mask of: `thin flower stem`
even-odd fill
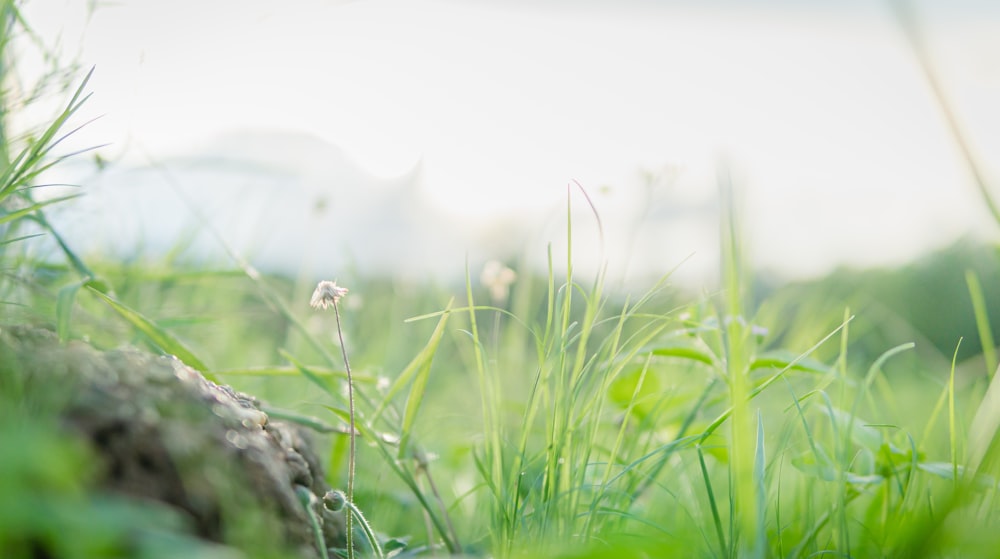
[[[346,517],[350,518],[356,515],[362,529],[375,553],[377,559],[384,559],[385,555],[372,529],[361,511],[348,499],[345,505],[349,512]]]
[[[353,391],[353,379],[342,331],[341,322],[338,303],[334,299],[333,304],[337,325],[338,335],[347,376],[349,412],[349,457],[347,491],[346,495],[349,508],[354,509],[354,501],[353,494],[355,473],[356,451],[355,409]],[[346,544],[349,559],[354,559],[354,553],[352,523],[353,514],[346,514]]]
[[[321,559],[328,559],[328,554],[322,529],[313,506],[316,500],[316,496],[307,488],[301,485],[296,485],[295,490],[300,501],[303,506],[310,524],[314,537],[316,546],[320,553]]]

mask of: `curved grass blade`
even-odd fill
[[[274,366],[257,366],[238,368],[217,369],[210,372],[218,376],[255,377],[272,377],[301,376],[300,368],[293,366],[272,365]],[[346,374],[344,370],[311,365],[309,369],[312,373],[321,378],[330,377],[346,380]],[[355,384],[375,385],[379,379],[370,375],[354,373],[353,378]]]
[[[966,269],[966,281],[973,307],[974,314],[981,343],[982,350],[988,373],[997,370],[998,362],[995,343],[989,321],[988,309],[978,276],[972,269]]]
[[[328,382],[309,367],[300,362],[284,349],[279,349],[279,354],[291,363],[297,370],[300,373],[316,385],[328,395],[335,399],[340,399]]]
[[[781,369],[751,391],[748,399],[752,400],[755,397],[774,382],[783,376],[789,370],[797,364],[800,360],[805,358],[817,349],[847,325],[854,318],[851,316],[823,338],[806,351],[800,354],[799,358],[791,362],[785,367]],[[707,427],[702,436],[702,440],[706,439],[726,421],[733,412],[733,408],[729,407],[723,412]],[[908,349],[913,344],[905,344],[889,351],[877,360],[873,367],[880,366],[882,362],[890,356],[904,349]]]
[[[392,455],[386,447],[391,444],[385,435],[380,435],[373,430],[363,421],[356,421],[355,426],[360,436],[374,443],[374,448],[380,452],[385,462],[409,488],[419,502],[445,544],[450,553],[459,553],[461,549],[460,545],[450,537],[447,527],[418,484],[411,471]],[[342,408],[325,405],[323,406],[346,423],[349,421],[349,411]]]
[[[372,415],[372,422],[376,421],[394,397],[400,393],[406,385],[413,381],[413,387],[408,397],[403,430],[408,432],[408,428],[412,423],[412,416],[408,425],[406,419],[410,413],[411,403],[414,407],[412,412],[414,415],[422,397],[430,366],[444,333],[446,324],[451,313],[452,301],[450,301],[445,310],[441,312],[439,320],[428,342],[404,369],[388,389],[381,402]]]
[[[407,368],[414,367],[415,373],[410,391],[405,404],[403,420],[400,430],[401,437],[399,451],[400,458],[406,452],[409,445],[411,432],[414,422],[425,392],[433,359],[443,336],[450,313],[446,313],[440,319],[429,341]],[[380,407],[390,400],[387,395]],[[397,381],[402,380],[404,375],[401,375]],[[451,301],[447,307],[451,307]]]
[[[34,203],[24,208],[12,212],[6,213],[0,217],[0,225],[8,223],[27,216],[46,206],[70,200],[81,196],[81,194],[73,194],[54,198]]]
[[[822,374],[826,374],[830,372],[830,368],[824,364],[814,359],[808,358],[804,358],[790,351],[784,350],[771,350],[756,356],[752,361],[750,365],[751,370],[763,368],[785,369]]]
[[[64,343],[69,339],[70,323],[71,315],[76,296],[80,288],[84,286],[88,280],[71,283],[61,288],[58,293],[56,307],[57,331],[60,342]]]
[[[77,89],[64,110],[55,118],[38,139],[22,150],[12,163],[5,168],[0,178],[0,201],[12,194],[15,188],[29,180],[40,172],[38,168],[41,161],[52,149],[66,137],[55,138],[59,131],[70,117],[86,102],[90,95],[82,95],[94,71],[92,67]]]
[[[208,379],[215,382],[216,380],[202,361],[182,342],[150,319],[97,289],[88,281],[85,285],[89,291],[106,303],[123,318],[141,332],[155,345],[165,353],[173,355],[189,366],[198,370]]]
[[[701,362],[711,366],[716,364],[714,356],[707,352],[696,348],[690,345],[676,344],[658,347],[652,350],[653,355],[661,356],[676,357]]]
[[[293,412],[263,405],[260,409],[270,417],[295,423],[321,433],[334,433],[341,432],[341,430],[326,423],[317,418],[300,414]]]

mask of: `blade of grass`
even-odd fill
[[[439,321],[428,343],[420,352],[411,365],[414,365],[413,382],[405,404],[403,419],[400,430],[400,442],[399,455],[401,459],[409,446],[413,426],[425,392],[433,360],[444,333],[447,322],[450,314],[445,314]],[[384,401],[389,400],[388,395]],[[451,301],[448,306],[450,309]]]
[[[711,482],[700,443],[696,447],[699,461],[699,465],[706,488],[706,490],[720,551],[720,557],[725,557],[729,556],[729,549],[727,545],[722,523]]]
[[[120,316],[141,332],[155,345],[165,353],[174,355],[187,365],[199,371],[209,380],[215,382],[217,379],[208,370],[204,363],[182,342],[167,331],[160,327],[153,321],[140,313],[93,287],[87,282],[86,286],[89,291],[107,304]]]
[[[321,433],[337,433],[342,432],[346,435],[346,432],[329,425],[314,417],[304,415],[289,411],[267,406],[261,406],[261,410],[271,417],[291,422],[311,429]]]
[[[967,447],[968,457],[967,461],[968,471],[973,475],[977,475],[987,458],[996,454],[995,443],[997,432],[1000,427],[1000,375],[994,373],[986,392],[973,418],[969,433]]]
[[[998,360],[995,343],[989,321],[988,309],[978,276],[972,269],[967,269],[965,275],[976,322],[986,368],[988,374],[998,368]]]
[[[57,297],[56,312],[57,332],[60,342],[65,343],[69,339],[71,315],[76,296],[80,288],[84,286],[88,280],[85,280],[72,283],[61,288],[58,293]]]
[[[39,138],[26,147],[0,175],[0,201],[5,198],[39,172],[38,168],[42,159],[67,136],[55,140],[55,137],[66,122],[89,98],[91,94],[83,95],[85,89],[94,72],[95,68],[91,68],[77,89],[66,107],[49,125],[43,132]]]
[[[735,528],[741,542],[739,548],[750,550],[757,549],[756,530],[759,521],[756,517],[756,488],[753,482],[753,459],[751,418],[748,404],[750,397],[749,367],[754,349],[749,327],[742,318],[746,316],[745,301],[748,279],[744,276],[745,259],[737,213],[737,203],[731,177],[726,169],[721,169],[718,177],[722,209],[720,223],[722,285],[724,293],[723,313],[719,324],[724,328],[725,351],[724,376],[729,384],[730,418],[730,480],[734,490],[729,504],[734,510],[734,516],[730,519],[731,529]],[[729,542],[737,549],[735,534]]]
[[[765,449],[764,426],[761,411],[757,409],[757,423],[756,444],[754,462],[754,479],[756,487],[756,511],[757,527],[755,540],[756,544],[752,554],[757,557],[766,557],[766,545],[767,541],[766,518],[767,504],[765,475],[766,471],[766,454]]]
[[[312,370],[312,368],[303,364],[284,349],[279,349],[279,354],[291,363],[301,375],[305,377],[325,393],[336,400],[340,400],[341,398],[324,378]]]
[[[909,3],[904,0],[894,0],[891,4],[895,9],[896,15],[937,102],[952,135],[953,140],[963,156],[983,200],[997,224],[1000,225],[1000,209],[990,190],[984,171],[974,155],[965,133],[961,126],[933,65]]]
[[[365,421],[357,421],[355,426],[361,436],[372,442],[374,447],[382,456],[385,462],[408,487],[417,499],[429,517],[436,530],[441,537],[450,553],[459,553],[460,547],[457,542],[453,542],[449,536],[446,523],[441,520],[436,510],[423,493],[411,471],[404,467],[403,462],[396,459],[394,455],[386,448],[387,444],[384,439],[368,427]],[[331,406],[323,405],[330,411],[339,417],[345,422],[349,421],[350,414],[348,410]]]
[[[850,322],[854,318],[851,316],[823,338],[782,369],[770,377],[751,391],[749,399],[752,399],[781,377],[801,360],[811,354]],[[729,417],[732,412],[732,408],[730,407],[719,415],[706,429],[702,434],[702,438],[706,439],[718,429]]]
[[[390,386],[382,397],[382,401],[372,414],[372,422],[376,421],[391,401],[413,380],[415,389],[421,376],[425,376],[429,369],[443,336],[451,311],[453,301],[449,301],[445,311],[433,315],[440,315],[438,322],[428,342],[409,363]],[[412,389],[408,400],[413,397]],[[422,385],[419,392],[422,398]],[[422,384],[426,384],[425,377]],[[412,320],[422,318],[418,317]]]
[[[28,206],[9,213],[4,213],[0,218],[0,225],[6,224],[15,220],[23,218],[34,213],[44,207],[63,202],[80,197],[82,194],[72,194],[69,195],[53,198],[39,202],[36,202]]]
[[[74,270],[83,278],[87,280],[88,287],[95,289],[104,294],[112,296],[114,295],[110,285],[96,275],[70,247],[63,237],[51,226],[43,212],[39,211],[32,215],[32,219],[51,235],[69,261]]]
[[[215,375],[230,376],[301,376],[300,370],[294,366],[261,366],[255,367],[224,369],[217,369],[212,371]],[[329,377],[346,378],[346,373],[341,370],[336,370],[322,367],[310,366],[310,370],[317,376],[324,377]],[[367,381],[374,384],[375,380],[371,377],[363,377]],[[355,380],[361,380],[358,376]]]
[[[955,407],[955,371],[959,348],[963,338],[959,338],[953,357],[950,370],[948,385],[949,427],[950,455],[952,465],[953,477],[957,488],[959,478],[958,447],[958,442],[956,414]]]

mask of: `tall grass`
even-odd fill
[[[356,502],[378,531],[409,538],[408,553],[459,552],[506,557],[604,556],[807,557],[828,554],[913,557],[990,556],[974,546],[996,541],[987,534],[996,527],[995,468],[988,452],[992,420],[972,417],[984,385],[956,383],[954,369],[890,375],[890,365],[912,345],[898,345],[859,369],[850,358],[852,313],[844,309],[833,327],[795,346],[773,347],[781,323],[759,323],[745,274],[735,202],[722,217],[723,290],[694,302],[679,304],[664,280],[636,299],[604,291],[603,272],[582,280],[573,269],[572,201],[587,197],[581,190],[568,195],[566,274],[558,276],[551,247],[547,275],[537,280],[522,272],[509,305],[483,304],[487,291],[467,274],[462,305],[444,304],[452,293],[344,278],[367,303],[344,311],[345,336],[351,343],[357,393],[356,428],[360,437]],[[332,483],[341,485],[349,414],[335,341],[306,317],[306,300],[294,301],[294,284],[262,276],[243,262],[242,272],[149,274],[149,268],[101,268],[118,295],[113,306],[103,295],[75,299],[74,330],[98,340],[131,336],[167,353],[178,341],[215,377],[268,399],[270,412],[333,435],[328,461]],[[409,342],[386,342],[381,336],[393,331]],[[369,351],[368,346],[401,348],[399,352]],[[403,545],[402,540],[384,539],[387,550]]]

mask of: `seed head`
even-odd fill
[[[325,309],[337,303],[342,297],[348,293],[347,288],[337,286],[336,282],[323,280],[319,282],[310,300],[310,305],[314,308],[320,308]]]
[[[346,506],[347,499],[344,493],[338,490],[330,490],[323,496],[323,503],[328,510],[335,512],[341,511]]]

